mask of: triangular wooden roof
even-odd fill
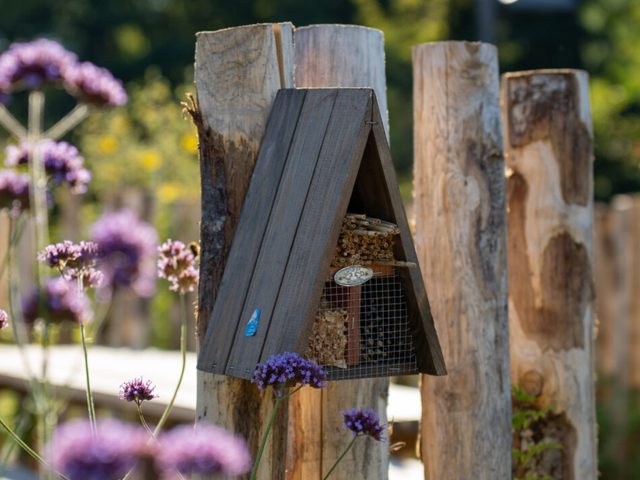
[[[374,91],[368,88],[332,88],[328,89],[283,89],[277,94],[262,144],[198,363],[199,370],[242,378],[251,379],[257,363],[267,361],[271,355],[288,351],[304,354],[344,217],[350,204],[372,216],[395,222],[401,231],[395,258],[418,263]],[[407,305],[419,372],[442,376],[446,371],[422,277],[419,268],[397,268]],[[261,309],[256,333],[246,337],[246,325],[256,309]]]

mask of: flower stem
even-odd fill
[[[327,480],[331,474],[340,462],[351,448],[358,437],[358,435],[357,435],[355,436],[354,436],[348,447],[338,459],[332,467],[324,478],[323,480]]]
[[[251,475],[250,480],[255,480],[260,460],[267,442],[268,436],[273,423],[280,403],[283,398],[277,397],[272,414],[264,434],[262,440],[260,448],[253,467]]]
[[[10,229],[9,240],[8,247],[1,265],[0,266],[0,281],[3,277],[5,271],[9,265],[9,253],[12,247],[15,246],[22,236],[26,223],[21,215],[17,222],[17,226],[13,228],[11,226]],[[10,225],[15,221],[10,218]],[[14,229],[13,233],[10,232]]]
[[[295,393],[304,387],[301,385],[288,394],[283,396],[278,396],[274,389],[274,393],[276,396],[276,400],[272,414],[262,439],[260,448],[251,474],[250,480],[255,480],[260,460],[264,450],[270,430],[275,419],[276,414],[281,401],[285,400]]]
[[[25,139],[28,136],[27,131],[20,123],[7,109],[4,105],[0,104],[0,124],[9,132],[18,139],[21,140]]]
[[[95,410],[91,388],[90,383],[89,369],[87,348],[86,341],[84,324],[80,322],[80,328],[83,352],[84,356],[85,368],[86,381],[87,389],[87,397],[88,411],[91,423],[93,433],[96,434],[97,430]]]
[[[32,91],[29,96],[28,138],[32,148],[29,164],[29,171],[31,178],[31,188],[30,209],[34,222],[36,250],[39,251],[43,249],[48,242],[48,217],[46,195],[46,180],[44,168],[44,159],[39,144],[42,139],[42,132],[44,113],[44,105],[45,99],[44,94],[40,91]],[[38,267],[36,280],[39,280],[39,269]]]
[[[137,405],[140,420],[143,426],[155,443],[159,443],[156,437],[149,427],[143,415],[143,414],[140,402]]]
[[[187,313],[185,297],[184,293],[180,293],[181,313],[182,317],[181,322],[181,343],[182,365],[180,377],[172,398],[165,410],[153,433],[157,435],[168,418],[175,401],[183,379],[186,366],[186,359],[187,347],[186,343],[187,337]]]
[[[67,477],[53,469],[46,461],[26,444],[0,417],[0,424],[5,430],[12,438],[15,442],[37,461],[45,467],[57,475],[62,479],[69,480]]]
[[[90,114],[90,108],[87,104],[79,103],[73,110],[55,124],[55,125],[45,132],[44,136],[53,140],[58,140],[84,120]]]

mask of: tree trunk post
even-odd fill
[[[195,77],[198,105],[187,106],[187,111],[193,119],[198,131],[201,170],[202,218],[200,229],[201,247],[201,267],[196,328],[199,348],[202,344],[248,188],[272,104],[278,89],[293,86],[293,27],[290,23],[246,26],[197,34]],[[241,435],[247,440],[252,456],[256,456],[261,438],[273,409],[274,396],[270,389],[262,393],[248,381],[198,371],[197,422],[209,422]],[[258,472],[259,479],[284,478],[284,464],[287,431],[286,408],[280,408]]]
[[[640,196],[634,195],[632,199],[631,226],[631,241],[629,267],[631,272],[630,287],[631,297],[630,301],[629,334],[629,344],[627,348],[629,353],[628,367],[629,373],[628,383],[631,389],[636,391],[640,390],[640,295],[637,294],[640,290]]]
[[[323,479],[353,438],[343,428],[340,410],[363,406],[375,409],[380,415],[382,422],[386,423],[386,413],[389,378],[340,381],[329,383],[326,390],[303,389],[290,410],[290,443],[287,462],[287,480]],[[383,32],[379,30],[356,26],[334,25],[317,25],[295,29],[295,87],[372,87],[375,92],[388,136],[388,126]],[[385,480],[388,476],[388,445],[376,442],[368,437],[358,440],[331,475],[331,480]]]
[[[536,407],[554,407],[554,411],[531,428],[539,431],[545,442],[562,444],[563,450],[547,450],[531,462],[536,476],[550,475],[557,480],[596,480],[597,473],[596,423],[594,401],[594,371],[593,203],[593,137],[587,73],[574,70],[546,70],[506,74],[503,78],[502,95],[507,165],[509,289],[509,316],[511,348],[511,382],[536,398]]]
[[[426,480],[490,480],[511,478],[511,404],[509,374],[509,345],[507,305],[506,220],[504,161],[499,98],[498,50],[490,44],[452,41],[422,44],[413,47],[414,109],[414,185],[416,228],[416,247],[448,371],[447,377],[421,377],[421,388],[423,408],[419,449],[424,464]]]

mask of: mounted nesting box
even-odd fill
[[[446,371],[395,174],[375,95],[371,89],[284,89],[277,94],[198,362],[198,369],[250,380],[257,364],[285,351],[296,352],[321,364],[331,380],[423,373],[442,376]]]

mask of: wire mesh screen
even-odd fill
[[[400,283],[392,266],[372,266],[374,271],[373,277],[364,284],[356,286],[340,286],[334,280],[335,267],[327,278],[305,356],[323,367],[327,373],[328,380],[391,376],[417,373],[416,358],[409,326],[407,310]]]

